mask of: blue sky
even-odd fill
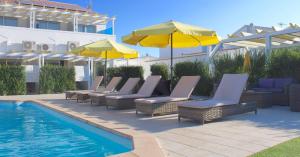
[[[216,30],[219,35],[223,37],[233,32],[245,24],[253,23],[256,25],[269,26],[276,25],[280,22],[287,24],[291,22],[300,23],[300,0],[220,0],[93,0],[93,9],[98,12],[110,16],[117,16],[116,27],[116,34],[119,41],[122,36],[131,32],[132,30],[159,23],[171,20],[174,20],[186,23],[200,26]],[[83,6],[87,6],[89,0],[54,0],[69,3],[74,3]],[[154,55],[158,55],[158,50],[156,49],[134,47],[144,54],[148,53]]]

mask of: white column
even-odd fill
[[[30,28],[34,29],[35,27],[36,18],[35,15],[35,11],[31,11],[30,14]]]
[[[78,17],[79,16],[75,15],[73,17],[73,30],[74,32],[78,32]]]
[[[265,49],[265,53],[267,60],[270,56],[272,51],[272,36],[268,34],[266,34],[265,41],[266,46]]]
[[[93,59],[90,57],[88,60],[88,78],[89,78],[88,82],[89,90],[91,88],[93,81]]]
[[[220,42],[220,43],[213,48],[213,49],[208,52],[209,69],[209,73],[212,75],[214,74],[215,68],[213,62],[213,57],[217,52],[220,48],[221,47],[223,46],[223,43]]]
[[[116,17],[112,17],[112,35],[115,35],[115,23]]]

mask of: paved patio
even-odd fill
[[[141,115],[136,116],[134,110],[124,110],[120,111],[114,110],[107,110],[102,106],[91,106],[90,103],[77,103],[73,100],[64,100],[64,94],[53,94],[51,95],[44,95],[18,96],[18,98],[31,98],[43,100],[60,106],[81,114],[118,124],[122,127],[154,135],[158,140],[166,156],[178,157],[181,156],[197,157],[201,156],[210,157],[237,157],[248,156],[254,153],[290,139],[300,136],[300,113],[289,112],[288,107],[282,107],[278,106],[266,109],[259,109],[257,116],[251,113],[236,116],[232,116],[224,119],[203,125],[184,120],[178,124],[177,115],[173,115],[154,117],[153,118]],[[17,97],[0,97],[0,99],[14,99]]]

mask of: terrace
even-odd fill
[[[224,157],[228,156],[233,157],[247,156],[288,140],[300,136],[300,124],[299,120],[300,116],[298,113],[293,113],[289,111],[288,107],[277,106],[265,109],[259,109],[257,116],[252,113],[241,115],[232,116],[215,122],[202,125],[189,121],[185,121],[178,123],[176,114],[174,115],[161,116],[152,118],[141,115],[135,116],[135,110],[107,110],[102,106],[91,106],[90,103],[77,103],[74,101],[64,100],[64,94],[51,94],[49,95],[15,96],[7,96],[1,97],[1,100],[18,100],[39,99],[50,104],[52,106],[57,106],[63,109],[67,113],[71,113],[81,117],[88,121],[95,121],[100,125],[104,125],[113,127],[113,129],[121,131],[130,132],[137,135],[146,134],[156,138],[163,151],[166,156],[172,156],[176,157],[183,156],[203,156]],[[150,154],[143,154],[146,156],[151,156],[157,152],[154,147]]]

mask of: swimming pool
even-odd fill
[[[54,156],[90,156],[88,157],[96,156],[98,157],[112,155],[127,152],[133,150],[132,141],[129,139],[109,132],[87,124],[78,120],[73,119],[63,114],[55,112],[32,102],[18,102],[0,101],[0,156],[19,156],[23,157],[30,156],[45,156],[49,157]]]

